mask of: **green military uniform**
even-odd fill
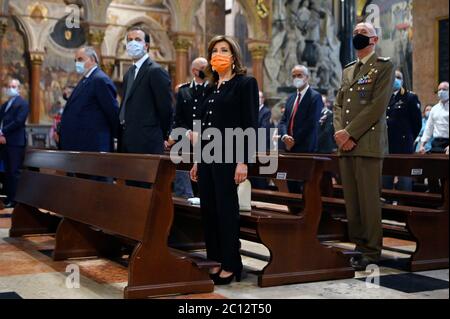
[[[334,126],[336,132],[345,129],[357,145],[351,152],[340,151],[340,169],[345,198],[350,240],[356,244],[356,250],[361,252],[365,258],[372,262],[377,262],[381,254],[382,244],[382,231],[380,197],[382,162],[384,157],[388,150],[388,140],[386,120],[386,109],[392,94],[394,77],[394,67],[389,58],[378,57],[375,53],[359,61],[352,62],[344,68],[342,86],[338,93],[334,107]]]

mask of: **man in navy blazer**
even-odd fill
[[[95,152],[114,152],[114,139],[117,135],[118,129],[118,103],[116,99],[117,93],[116,89],[112,81],[98,66],[98,57],[93,47],[86,47],[78,50],[75,55],[76,67],[76,71],[83,76],[68,100],[61,118],[60,131],[60,146],[61,150],[72,151]]]
[[[318,145],[318,129],[321,112],[323,108],[323,103],[321,94],[313,89],[309,85],[309,70],[305,66],[299,65],[293,68],[292,72],[293,84],[297,89],[296,93],[291,95],[286,102],[286,110],[279,125],[279,131],[281,139],[285,146],[287,152],[296,153],[313,153],[317,151]]]
[[[21,83],[16,79],[9,81],[7,94],[10,99],[0,107],[0,136],[1,158],[4,162],[5,174],[5,192],[7,197],[4,203],[5,208],[9,208],[14,207],[17,184],[20,174],[20,168],[24,158],[27,141],[25,127],[26,120],[29,113],[29,108],[28,104],[20,95]]]

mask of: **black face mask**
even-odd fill
[[[200,79],[204,80],[206,77],[205,73],[203,72],[205,71],[200,70],[198,76]]]
[[[357,35],[353,37],[353,44],[356,50],[360,50],[364,49],[370,45],[371,45],[370,42],[371,37],[366,36],[361,34],[357,34]]]

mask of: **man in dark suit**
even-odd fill
[[[292,153],[313,153],[317,151],[318,145],[318,130],[321,111],[324,107],[321,94],[313,89],[309,85],[309,71],[307,67],[299,65],[293,68],[292,73],[293,84],[297,91],[289,97],[286,103],[286,109],[279,125],[279,131],[282,141],[285,145],[286,151]],[[300,193],[302,190],[301,183],[295,182],[288,182],[289,191],[293,193]]]
[[[172,124],[172,98],[171,81],[168,72],[155,62],[151,60],[148,53],[151,38],[141,28],[133,27],[127,34],[127,53],[132,58],[134,63],[125,75],[123,83],[124,88],[120,114],[119,152],[126,153],[155,154],[162,154],[164,150],[164,141],[168,140]]]
[[[390,100],[387,110],[386,117],[388,130],[389,150],[389,154],[413,154],[415,150],[414,147],[414,142],[421,130],[422,123],[421,104],[417,95],[412,92],[406,90],[403,86],[403,74],[397,69],[395,75],[394,87],[393,88],[394,92]],[[398,177],[398,182],[395,189],[405,191],[412,191],[413,178],[407,177]],[[383,188],[394,189],[394,176],[383,176]]]
[[[337,146],[336,145],[334,138],[333,113],[331,109],[326,96],[322,96],[322,101],[323,99],[324,106],[321,112],[321,116],[319,121],[318,144],[318,148],[317,152],[321,154],[330,154],[336,151]]]
[[[60,126],[60,149],[68,151],[99,152],[114,152],[114,139],[117,135],[118,127],[118,104],[116,98],[116,88],[111,80],[98,66],[98,57],[93,47],[85,47],[77,51],[75,55],[76,67],[76,71],[83,76],[79,83],[70,96],[67,102],[62,115]]]
[[[299,65],[293,68],[292,73],[293,83],[297,91],[289,97],[286,103],[286,110],[279,125],[279,132],[282,140],[286,147],[286,151],[293,153],[312,153],[317,151],[318,143],[318,129],[321,112],[323,108],[323,103],[321,94],[313,89],[309,85],[309,71],[305,66]]]
[[[25,127],[26,120],[29,113],[29,108],[28,104],[20,95],[21,83],[16,79],[9,81],[7,93],[9,100],[0,107],[0,135],[1,159],[3,160],[5,172],[5,185],[6,200],[4,203],[4,208],[10,208],[15,206],[15,197],[17,185],[20,173],[20,168],[24,158],[27,141]]]
[[[258,128],[261,129],[265,129],[266,135],[266,149],[268,152],[271,148],[272,144],[272,139],[270,135],[271,121],[270,123],[271,117],[271,110],[265,103],[265,98],[264,93],[260,91],[259,94],[259,107],[258,124]],[[257,150],[260,151],[264,151],[262,150]]]

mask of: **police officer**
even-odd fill
[[[349,237],[361,254],[351,259],[351,265],[357,270],[364,270],[368,264],[377,263],[381,255],[382,243],[382,234],[380,193],[382,165],[383,159],[388,149],[386,118],[386,109],[391,96],[394,78],[394,67],[389,58],[378,57],[375,52],[375,47],[379,40],[377,33],[373,25],[369,23],[361,23],[356,25],[353,34],[353,44],[357,52],[358,60],[351,63],[345,67],[343,74],[342,85],[337,95],[334,107],[334,116],[335,138],[339,151],[339,161],[348,221]]]
[[[193,142],[194,121],[201,119],[201,106],[204,100],[207,82],[205,79],[205,75],[204,71],[208,64],[207,60],[205,58],[199,57],[192,62],[191,71],[194,78],[191,82],[181,85],[178,90],[176,102],[176,107],[174,123],[174,128],[185,128],[187,131],[187,135],[191,142]],[[174,194],[179,197],[190,198],[194,197],[194,190],[191,183],[189,175],[187,172],[177,171],[174,182]]]
[[[414,153],[414,142],[420,132],[422,124],[421,117],[421,104],[417,95],[412,92],[406,90],[403,86],[403,75],[398,69],[395,73],[395,79],[393,88],[394,92],[390,100],[387,110],[387,117],[389,148],[389,154],[410,154]],[[397,190],[412,191],[412,179],[409,177],[398,177]],[[392,189],[394,188],[393,182],[394,176],[383,176],[383,188]]]
[[[181,85],[178,92],[177,97],[175,120],[175,127],[178,128],[182,127],[188,130],[188,136],[192,142],[194,126],[193,121],[201,119],[201,107],[205,96],[207,83],[204,71],[208,64],[208,62],[205,58],[199,57],[192,62],[191,71],[194,77],[192,82]]]

